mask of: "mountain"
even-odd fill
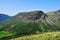
[[[0,14],[0,23],[10,18],[10,16],[4,14]]]
[[[12,38],[10,37],[14,38],[12,37],[18,37],[19,36],[31,34],[42,33],[47,32],[60,31],[60,29],[55,23],[53,20],[52,21],[49,15],[51,14],[48,15],[46,14],[42,11],[33,11],[29,12],[23,12],[19,13],[16,15],[12,17],[8,20],[7,20],[0,24],[1,27],[0,28],[1,33],[0,34],[4,36],[0,37],[1,38],[5,38],[3,37],[8,38],[6,37],[10,38],[8,37]],[[7,33],[5,35],[2,33]]]
[[[21,31],[19,34],[27,33],[25,34],[29,33],[28,34],[30,33],[43,32],[48,31],[52,31],[59,30],[58,26],[57,28],[53,21],[50,20],[46,14],[42,11],[33,11],[31,12],[25,12],[19,13],[13,17],[3,23],[4,24],[2,29],[5,30],[9,30],[13,32],[14,34],[14,32],[19,33],[17,32]],[[34,31],[35,32],[33,32],[33,31]]]

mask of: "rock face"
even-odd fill
[[[10,16],[4,14],[0,14],[0,22],[2,22],[10,18]]]

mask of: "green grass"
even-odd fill
[[[0,31],[0,38],[7,37],[7,36],[11,36],[13,34],[7,31]]]
[[[10,40],[60,40],[60,32],[47,32],[49,33],[38,34],[26,36],[15,38]]]

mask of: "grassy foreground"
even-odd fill
[[[47,33],[39,34],[26,36],[15,38],[10,40],[60,40],[60,32],[49,32]]]

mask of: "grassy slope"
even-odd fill
[[[0,38],[8,36],[11,36],[13,34],[8,32],[9,31],[0,31]]]
[[[0,38],[5,38],[6,40],[6,38],[10,39],[7,37],[11,37],[10,38],[15,36],[11,36],[15,34],[17,36],[21,35],[32,34],[32,35],[38,33],[42,33],[43,32],[44,33],[45,32],[58,31],[57,29],[59,28],[57,27],[55,27],[48,24],[46,26],[45,23],[41,22],[38,22],[38,24],[36,23],[26,22],[28,23],[24,22],[21,21],[21,24],[20,21],[18,22],[13,22],[12,24],[8,24],[10,25],[10,29],[9,27],[8,30],[5,31],[3,30],[4,31],[0,33],[0,35],[1,33]],[[37,40],[40,38],[38,36]],[[8,34],[3,34],[6,33]],[[17,25],[14,25],[15,24]],[[12,33],[14,34],[11,34]],[[2,36],[1,37],[1,35],[2,35]],[[32,38],[31,37],[31,39],[32,39]],[[5,39],[3,39],[3,40],[4,40]]]
[[[12,39],[10,40],[60,40],[60,32],[49,32],[47,33],[39,34],[27,36],[20,37]]]

